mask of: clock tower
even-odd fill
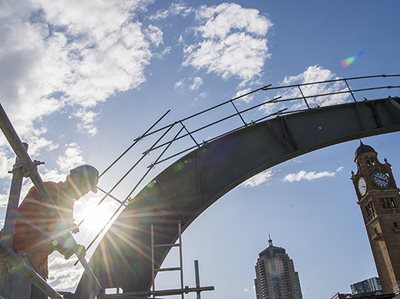
[[[359,205],[361,210],[371,247],[381,284],[384,292],[391,293],[399,290],[400,280],[400,198],[399,191],[392,173],[391,166],[385,158],[383,164],[378,160],[376,151],[370,146],[361,142],[355,153],[355,162],[357,166],[357,173],[352,172],[352,180],[355,187]]]

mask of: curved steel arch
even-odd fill
[[[231,133],[204,145],[175,162],[156,177],[139,193],[113,224],[99,244],[89,262],[104,288],[120,287],[125,291],[149,291],[151,286],[150,225],[155,224],[155,244],[173,244],[177,238],[177,223],[181,222],[185,230],[192,221],[217,200],[236,186],[259,172],[292,158],[324,147],[358,138],[387,133],[400,130],[400,98],[389,98],[313,109],[268,120]],[[89,298],[91,292],[97,292],[84,273],[76,291],[75,298]],[[170,248],[158,248],[155,257],[158,267],[162,263]]]

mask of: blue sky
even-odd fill
[[[84,162],[91,163],[103,170],[137,137],[167,110],[172,110],[163,121],[164,125],[263,85],[318,80],[367,75],[399,73],[400,65],[399,19],[397,15],[400,5],[398,1],[249,1],[156,1],[148,0],[70,1],[24,0],[17,3],[6,0],[1,1],[0,34],[3,42],[0,46],[0,92],[1,102],[22,138],[30,144],[30,154],[36,159],[47,162],[40,170],[46,179],[61,180],[70,168]],[[239,186],[219,200],[191,225],[184,234],[185,285],[194,285],[193,260],[199,258],[202,284],[216,286],[216,292],[204,293],[203,298],[242,299],[255,298],[253,287],[254,267],[259,252],[267,246],[268,233],[272,236],[275,245],[285,247],[299,273],[304,299],[328,298],[338,291],[350,291],[349,284],[377,275],[349,172],[355,169],[354,152],[360,142],[353,141],[320,150],[283,163],[263,173],[246,185]],[[83,225],[77,240],[87,245],[106,217],[117,205],[108,199],[103,209],[93,210],[94,205],[101,195],[88,195],[77,204],[75,216],[78,221],[89,211],[94,215],[89,224]],[[82,271],[55,253],[51,258],[50,281],[57,289],[74,289]],[[363,140],[378,150],[380,159],[386,157],[392,165],[395,175],[400,179],[400,166],[398,159],[399,133],[394,133]],[[12,166],[14,157],[5,141],[1,138],[0,165],[1,216],[3,218],[10,178],[7,172]],[[108,190],[152,143],[140,144],[116,167],[101,179],[100,186]],[[113,193],[123,199],[147,168],[143,164]],[[180,285],[172,274],[158,277],[157,286],[175,288]],[[341,67],[340,60],[364,51],[362,56],[347,68]],[[238,103],[241,108],[263,101],[266,96],[258,93],[254,98]],[[145,182],[173,161],[155,167]],[[348,97],[332,98],[330,104],[346,102]],[[218,131],[207,131],[201,138],[206,139],[216,135]],[[165,263],[175,263],[176,254],[172,253]],[[394,89],[379,95],[398,95]],[[24,191],[30,186],[28,181],[24,183]],[[372,98],[376,94],[362,94]],[[154,161],[154,154],[147,163]]]

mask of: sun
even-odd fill
[[[105,226],[112,214],[112,209],[110,209],[105,205],[101,205],[96,207],[91,207],[91,208],[87,210],[87,217],[82,225],[86,228],[91,232],[98,232]]]

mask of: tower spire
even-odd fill
[[[272,244],[272,240],[270,234],[269,235],[269,241],[268,239],[269,246],[270,246],[274,245]]]

